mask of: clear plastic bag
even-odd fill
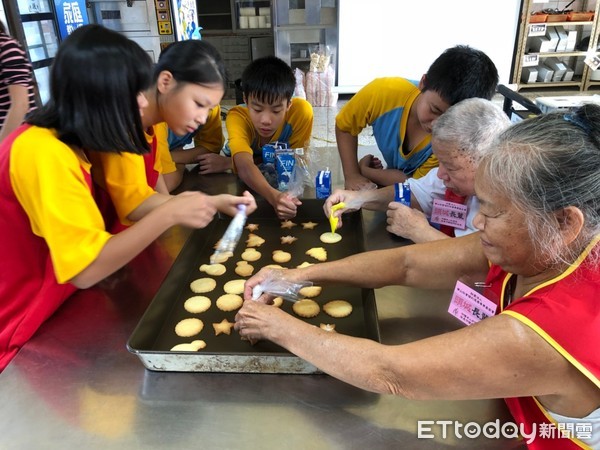
[[[308,281],[297,283],[291,282],[283,279],[281,275],[281,271],[272,271],[269,276],[264,281],[253,288],[252,295],[252,299],[256,300],[265,293],[275,296],[279,296],[288,301],[295,302],[301,298],[299,291],[305,287],[311,286],[314,284]]]

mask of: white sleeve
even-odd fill
[[[437,177],[438,168],[434,168],[427,173],[424,177],[416,179],[410,177],[407,181],[413,194],[420,206],[423,212],[428,218],[431,217],[433,201],[435,199],[443,199],[446,189],[441,179]]]

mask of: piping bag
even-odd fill
[[[227,253],[231,256],[240,239],[244,227],[247,219],[246,210],[246,204],[241,204],[237,206],[238,211],[228,226],[215,251],[210,258],[210,263],[214,264],[219,261],[219,256]]]
[[[334,212],[345,207],[346,205],[343,201],[332,206],[331,211],[331,213],[329,217],[329,220],[331,228],[331,231],[332,235],[336,231],[339,218],[338,217],[334,215]]]

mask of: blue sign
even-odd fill
[[[70,34],[77,28],[89,23],[86,7],[86,2],[83,0],[55,0],[55,6],[60,36],[61,40],[66,38]]]

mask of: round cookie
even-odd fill
[[[272,257],[275,262],[278,263],[282,263],[289,262],[291,259],[291,253],[280,250],[275,250]]]
[[[202,278],[194,280],[190,285],[192,292],[200,294],[201,293],[205,293],[210,292],[215,289],[216,285],[216,281],[211,278]]]
[[[330,332],[335,332],[335,324],[330,324],[320,323],[319,327],[325,331]]]
[[[199,269],[202,272],[204,272],[212,276],[218,276],[222,275],[226,272],[226,268],[223,264],[217,263],[213,264],[202,264]]]
[[[244,291],[244,285],[246,280],[242,279],[235,279],[237,280],[233,280],[226,282],[223,288],[225,293],[230,294],[242,294]]]
[[[337,318],[342,318],[350,315],[353,309],[352,305],[348,302],[344,300],[333,300],[323,305],[324,312],[332,317]]]
[[[175,333],[179,336],[184,337],[188,337],[193,336],[201,332],[203,328],[204,324],[200,319],[194,318],[187,318],[179,321],[175,327]]]
[[[304,299],[298,301],[293,304],[292,308],[295,314],[301,317],[306,318],[311,318],[316,316],[320,313],[320,308],[318,304],[313,300],[308,299]]]
[[[240,308],[243,303],[243,299],[241,296],[234,294],[224,294],[217,299],[216,304],[219,309],[223,311],[228,312],[233,311]]]
[[[312,298],[318,296],[321,292],[323,287],[319,286],[307,286],[302,288],[298,291],[300,295],[304,296],[305,297]]]
[[[195,314],[202,313],[206,311],[210,308],[211,304],[210,298],[203,296],[194,296],[189,298],[185,301],[184,306],[185,310],[191,313]]]
[[[272,299],[273,303],[272,306],[279,307],[281,307],[283,303],[283,298],[280,296],[279,296]]]
[[[322,243],[332,244],[340,242],[342,240],[342,236],[341,235],[337,233],[325,232],[320,235],[320,239]]]

